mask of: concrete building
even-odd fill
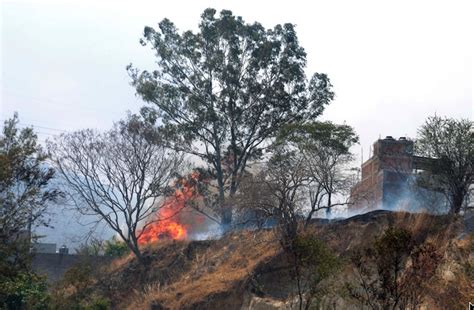
[[[350,203],[350,208],[371,210],[378,209],[394,209],[400,204],[402,199],[406,199],[408,193],[412,194],[414,182],[409,182],[415,178],[417,173],[426,172],[430,173],[435,159],[414,156],[414,146],[413,141],[401,137],[397,140],[390,136],[385,137],[387,138],[377,140],[373,145],[373,155],[367,161],[362,164],[361,171],[361,179],[351,190]],[[412,200],[407,203],[413,203]]]

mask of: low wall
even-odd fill
[[[46,275],[48,278],[48,282],[52,283],[57,281],[61,279],[66,271],[73,266],[79,262],[83,257],[79,255],[69,254],[47,253],[36,253],[33,258],[32,263],[32,267],[35,272],[42,275]],[[92,260],[94,265],[102,263],[110,262],[113,258],[104,256],[97,256],[93,257],[87,257]]]

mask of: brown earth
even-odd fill
[[[291,309],[295,288],[286,270],[284,261],[274,230],[260,231],[245,231],[230,233],[218,240],[200,241],[171,241],[148,247],[144,252],[148,262],[147,266],[140,265],[131,257],[116,260],[104,270],[90,289],[92,294],[104,297],[111,301],[114,308],[123,309]],[[433,309],[465,309],[470,301],[474,301],[474,287],[473,283],[474,269],[474,234],[466,231],[462,220],[441,216],[382,211],[374,211],[369,213],[342,220],[329,222],[315,221],[310,228],[315,237],[321,237],[343,260],[353,250],[370,244],[389,226],[403,227],[411,231],[417,242],[431,241],[436,244],[443,258],[437,269],[436,276],[428,282],[429,292],[425,297],[423,307]],[[358,305],[344,293],[344,283],[354,277],[348,264],[337,276],[327,281],[328,294],[321,299],[319,309],[331,308],[360,309]]]

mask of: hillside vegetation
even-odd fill
[[[143,253],[147,260],[146,267],[140,264],[131,256],[118,259],[108,266],[89,274],[86,286],[64,280],[54,294],[54,299],[58,308],[79,301],[83,306],[100,304],[120,309],[287,309],[296,308],[294,285],[286,267],[286,263],[274,230],[230,232],[219,240],[197,241],[171,241],[149,246]],[[348,294],[347,284],[357,280],[349,258],[354,251],[369,246],[389,227],[405,228],[412,233],[414,240],[419,243],[431,242],[435,244],[440,258],[435,274],[427,283],[422,305],[434,309],[464,309],[473,296],[474,289],[472,281],[474,266],[473,258],[474,237],[472,232],[466,234],[463,222],[443,216],[382,211],[376,211],[343,220],[328,222],[313,222],[310,228],[311,235],[324,241],[342,259],[342,268],[336,275],[321,283],[320,293],[312,307],[321,308],[346,308],[360,309],[361,305]]]

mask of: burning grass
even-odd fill
[[[212,303],[212,307],[229,308],[240,307],[243,301],[243,292],[248,289],[247,285],[259,266],[266,264],[273,264],[278,260],[277,256],[280,251],[279,245],[273,231],[250,232],[246,231],[225,236],[223,239],[214,241],[205,251],[197,253],[188,269],[173,281],[164,285],[155,284],[137,293],[133,301],[127,309],[134,309],[153,304],[159,305],[165,309],[181,309],[191,306],[199,308],[199,305],[209,305],[210,300],[220,300],[218,304]],[[453,238],[453,233],[449,233],[448,220],[443,217],[418,214],[387,212],[372,213],[355,218],[311,228],[312,233],[324,239],[339,255],[344,255],[354,248],[366,246],[382,233],[385,228],[389,226],[403,227],[409,229],[421,243],[429,238],[442,247],[448,239]],[[236,304],[229,304],[230,299]],[[278,278],[283,275],[273,275]]]
[[[262,281],[265,292],[265,298],[282,298],[278,293],[285,289],[278,283],[287,281],[277,270],[281,263],[280,246],[274,232],[269,230],[261,231],[242,231],[228,234],[217,240],[193,241],[162,240],[145,245],[142,251],[148,262],[144,267],[131,256],[121,258],[110,264],[103,278],[95,282],[90,291],[97,295],[104,296],[117,308],[138,309],[145,309],[156,303],[160,309],[226,309],[241,308],[255,280]],[[344,257],[353,249],[370,245],[389,225],[409,229],[420,242],[429,241],[435,244],[443,256],[437,275],[429,284],[432,292],[426,299],[433,309],[440,309],[447,304],[460,304],[471,298],[469,295],[473,290],[469,277],[473,269],[472,264],[473,235],[458,239],[462,227],[456,222],[445,217],[399,212],[376,211],[349,219],[311,227],[312,233],[323,239],[335,252]],[[345,271],[336,277],[334,286],[351,278],[350,268],[344,268]],[[272,284],[276,290],[272,293]]]
[[[200,202],[202,198],[198,191],[197,184],[199,177],[199,173],[195,172],[187,176],[178,179],[174,185],[175,191],[167,197],[157,211],[139,234],[138,242],[140,246],[146,245],[150,243],[158,242],[165,239],[180,240],[186,240],[190,229],[192,230],[193,224],[200,224],[204,219],[198,214],[191,212],[186,212],[185,207],[189,204],[195,204]]]

